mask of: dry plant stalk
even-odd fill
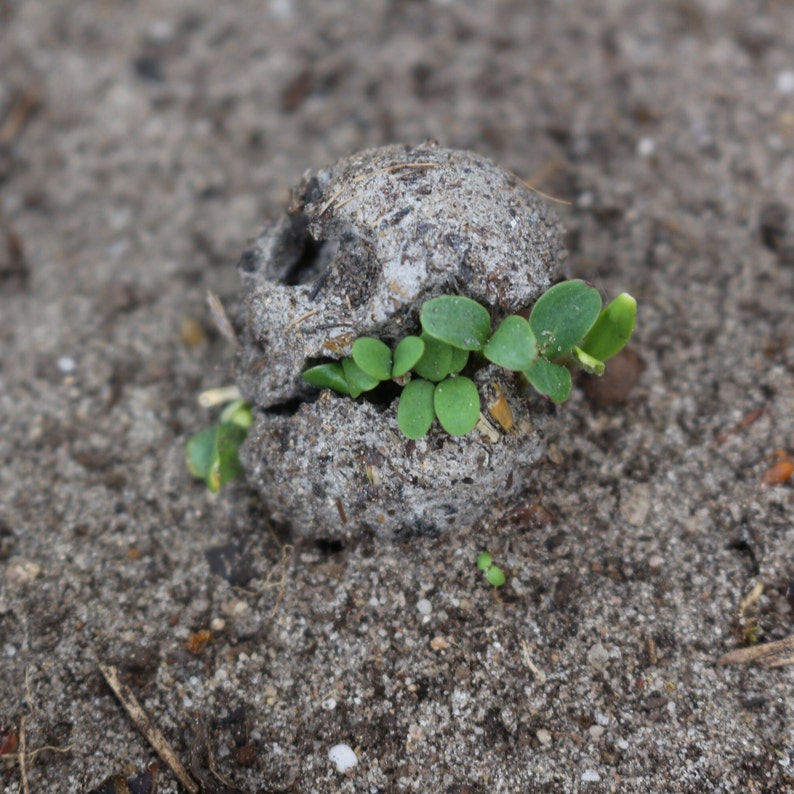
[[[721,665],[758,663],[765,668],[769,669],[794,663],[794,635],[784,639],[750,647],[734,650],[720,657],[716,662]]]
[[[108,684],[127,712],[133,722],[145,738],[190,794],[198,794],[200,787],[187,771],[172,749],[163,735],[140,705],[132,691],[119,678],[118,671],[115,667],[98,663],[99,668]]]

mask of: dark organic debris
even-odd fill
[[[154,762],[147,769],[140,773],[127,778],[119,774],[111,776],[102,781],[98,786],[90,790],[85,794],[157,794],[157,766]]]

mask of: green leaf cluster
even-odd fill
[[[214,493],[225,483],[241,475],[243,471],[238,455],[239,448],[245,439],[252,422],[251,409],[241,398],[228,404],[222,413],[217,424],[200,431],[189,438],[186,445],[186,458],[188,470],[194,478],[204,480],[210,490]]]
[[[483,551],[478,555],[477,562],[477,567],[484,572],[486,580],[489,584],[495,588],[503,586],[506,581],[506,577],[502,569],[493,564],[492,557],[487,551]]]
[[[636,301],[624,292],[604,308],[598,291],[581,280],[570,280],[552,287],[537,301],[527,319],[517,314],[505,318],[492,333],[489,311],[474,300],[458,295],[441,296],[424,302],[420,312],[421,334],[404,337],[392,351],[382,340],[367,337],[354,341],[351,357],[308,368],[302,377],[315,388],[329,388],[353,398],[376,388],[385,381],[392,380],[403,386],[397,409],[398,425],[405,436],[413,440],[426,434],[436,420],[450,435],[465,435],[476,427],[480,412],[480,398],[474,382],[461,372],[486,361],[522,375],[536,390],[556,403],[565,401],[571,392],[571,367],[602,375],[605,361],[617,354],[632,336],[636,317]]]

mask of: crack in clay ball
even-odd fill
[[[417,147],[391,146],[362,152],[303,178],[288,212],[265,227],[238,263],[243,287],[237,377],[239,389],[254,408],[255,422],[240,455],[249,479],[265,501],[274,520],[305,536],[328,538],[371,532],[383,537],[429,535],[481,521],[518,498],[543,450],[541,429],[549,414],[543,403],[526,397],[516,376],[489,364],[476,373],[483,411],[477,428],[465,436],[449,436],[436,425],[422,440],[407,440],[397,427],[397,399],[350,398],[309,387],[301,377],[307,366],[349,355],[355,339],[372,335],[392,346],[407,334],[419,332],[419,311],[425,300],[445,294],[464,294],[487,307],[496,321],[532,304],[553,282],[563,257],[560,224],[543,200],[515,177],[481,156],[428,143]],[[507,406],[512,419],[506,430],[501,418]]]

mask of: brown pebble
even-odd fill
[[[600,377],[593,375],[583,375],[582,380],[585,393],[592,406],[597,409],[604,409],[624,403],[647,365],[643,359],[630,348],[626,348],[607,363],[605,373]]]
[[[183,344],[189,348],[194,348],[199,346],[206,341],[206,335],[202,326],[198,321],[190,317],[186,317],[181,321],[180,328],[180,336]]]

